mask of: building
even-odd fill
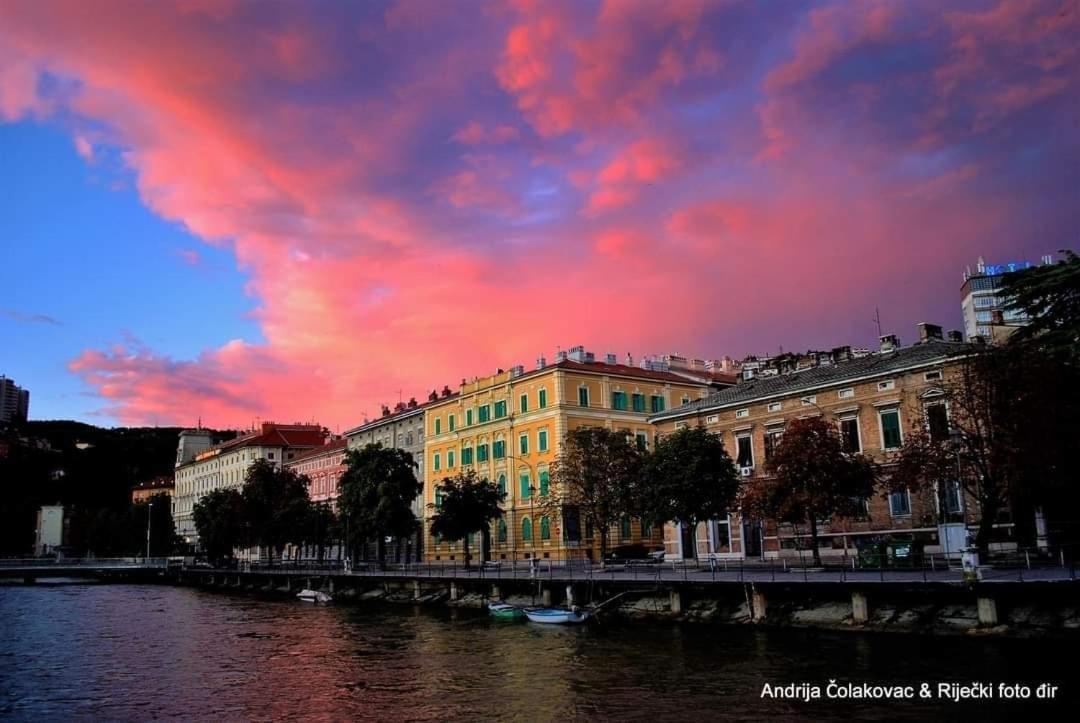
[[[878,464],[887,465],[911,429],[924,424],[931,434],[948,434],[950,414],[942,385],[958,370],[961,359],[972,350],[966,343],[944,340],[940,326],[920,324],[920,342],[904,348],[895,336],[882,336],[879,351],[861,357],[777,375],[758,377],[691,403],[650,417],[661,435],[688,425],[703,426],[719,435],[745,478],[764,474],[763,463],[782,436],[786,424],[796,418],[822,415],[836,423],[848,451],[864,453]],[[974,503],[963,496],[957,483],[950,490],[878,494],[865,501],[865,513],[857,519],[832,519],[819,528],[823,556],[851,554],[874,541],[887,540],[924,544],[927,552],[940,551],[951,539],[952,553],[965,535],[956,536],[956,523],[972,524],[978,519]],[[725,518],[700,524],[695,531],[675,523],[665,525],[665,549],[667,557],[774,557],[799,554],[797,549],[808,544],[807,531],[769,521],[749,520],[733,509]]]
[[[64,545],[64,535],[65,519],[63,506],[57,505],[46,505],[39,508],[36,519],[35,544],[35,555],[42,556],[51,554],[59,550]]]
[[[150,480],[144,481],[137,484],[132,488],[132,504],[138,504],[145,503],[155,496],[162,495],[172,496],[174,491],[174,478],[171,476],[159,476]]]
[[[424,483],[425,461],[424,451],[425,435],[424,413],[427,407],[441,399],[448,399],[453,393],[445,386],[441,395],[432,390],[427,404],[419,404],[415,398],[410,398],[408,402],[399,402],[393,409],[383,406],[379,417],[347,431],[345,435],[349,449],[359,449],[369,444],[379,444],[384,447],[400,449],[411,454],[416,464],[415,473],[419,482]],[[419,531],[413,539],[405,541],[403,545],[396,541],[391,542],[387,549],[388,556],[392,559],[422,560],[424,535]],[[424,497],[422,491],[413,502],[412,509],[418,520],[423,520]]]
[[[172,510],[177,532],[188,543],[196,543],[197,535],[192,517],[194,505],[203,496],[214,490],[228,488],[240,488],[243,484],[248,467],[258,459],[264,459],[277,466],[292,459],[303,451],[322,446],[328,432],[319,425],[295,424],[289,425],[266,422],[260,428],[220,444],[212,445],[209,433],[204,430],[184,430],[179,437]]]
[[[9,424],[25,422],[28,418],[29,402],[29,391],[16,385],[13,380],[0,374],[0,424]]]
[[[309,480],[309,498],[314,504],[328,503],[335,507],[338,493],[338,486],[341,476],[345,470],[344,459],[346,448],[346,441],[343,437],[327,436],[323,445],[301,452],[285,463],[285,467],[291,469],[300,475],[306,476]]]
[[[965,337],[970,340],[978,335],[991,342],[1003,341],[1013,329],[1027,324],[1029,320],[1023,313],[1006,308],[1006,299],[1001,295],[1004,274],[1032,267],[1031,262],[1012,262],[1001,264],[987,264],[980,256],[973,273],[970,267],[964,271],[964,279],[961,289],[961,305],[963,316]],[[1052,257],[1048,255],[1040,258],[1040,266],[1053,263]]]
[[[547,504],[551,492],[550,466],[558,457],[567,433],[582,426],[601,427],[621,431],[645,448],[654,442],[654,431],[647,416],[708,396],[711,386],[674,373],[616,363],[613,354],[600,363],[580,346],[558,354],[554,365],[538,358],[535,369],[526,372],[522,366],[463,382],[456,393],[448,389],[425,407],[424,462],[426,466],[424,490],[425,558],[430,561],[461,561],[462,545],[436,539],[430,536],[431,515],[440,503],[439,485],[442,479],[469,469],[499,485],[506,494],[504,516],[492,525],[490,559],[498,560],[595,558],[600,536],[572,514],[552,514]],[[660,531],[626,518],[609,535],[610,544],[661,543]],[[470,544],[470,553],[482,554],[478,544]]]

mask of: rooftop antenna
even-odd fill
[[[879,339],[882,335],[882,331],[880,315],[879,308],[875,307],[875,320],[877,328]]]

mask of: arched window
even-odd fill
[[[522,499],[528,499],[531,495],[531,489],[530,491],[531,483],[529,472],[525,471],[520,473],[519,483],[520,485],[520,490],[519,497]]]
[[[540,534],[542,540],[551,540],[550,520],[548,516],[542,516],[540,524]]]
[[[524,517],[522,524],[522,540],[531,542],[532,538],[532,525],[531,521],[528,517]]]
[[[627,516],[623,516],[620,521],[620,539],[631,539],[631,519]]]
[[[545,497],[549,494],[550,479],[548,470],[544,470],[539,473],[539,492],[540,496]]]
[[[441,488],[442,487],[435,487],[435,494],[434,501],[436,509],[441,508],[442,502],[442,498],[443,494]]]
[[[505,474],[500,474],[498,478],[498,485],[499,491],[503,493],[507,493],[507,483]]]
[[[498,521],[497,534],[497,539],[499,543],[503,543],[507,542],[507,526],[505,520],[500,518]]]

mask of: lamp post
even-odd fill
[[[149,562],[151,547],[151,526],[153,502],[149,501],[147,506],[148,510],[147,530],[146,547],[146,560],[148,564]]]

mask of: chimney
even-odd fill
[[[381,415],[382,417],[386,417],[390,415],[390,408],[385,404],[381,406]]]
[[[991,310],[991,324],[993,325],[1000,326],[1004,325],[1003,311],[999,309]]]
[[[510,370],[510,374],[511,378],[516,378],[522,376],[524,372],[524,368],[523,365],[514,365]]]
[[[569,358],[574,361],[581,362],[586,362],[586,353],[584,347],[579,345],[571,348],[569,352]]]
[[[536,369],[538,370],[543,369],[546,365],[546,360],[544,356],[539,356],[536,361]]]
[[[415,397],[410,397],[407,404],[407,408],[412,409],[417,407],[418,405],[417,401]]]
[[[559,350],[556,355],[556,359],[557,363],[560,362],[567,361],[568,355],[566,351]]]
[[[958,343],[963,341],[962,333],[958,330],[950,330],[947,334],[947,338],[949,342],[953,342]]]
[[[407,405],[403,402],[399,402],[395,405],[394,410],[396,412],[400,412],[405,410]]]
[[[607,353],[605,356],[605,363],[611,365],[617,364],[617,358],[616,354],[612,353]]]
[[[881,353],[888,353],[893,351],[898,348],[899,348],[900,344],[897,336],[893,334],[888,335],[884,335],[879,338],[880,345],[879,349]]]
[[[435,401],[438,399],[438,395],[437,391],[433,390],[432,390],[430,394],[428,396],[428,401],[431,402]]]
[[[633,366],[633,363],[634,364],[632,355],[628,352],[626,355],[625,361],[625,365],[628,366]]]
[[[448,385],[444,385],[444,387],[441,392],[441,397],[445,398],[450,396],[452,393]],[[464,379],[462,383],[464,384]]]
[[[943,340],[943,331],[941,325],[932,324],[925,322],[917,324],[919,335],[920,343],[924,343],[931,339]]]

